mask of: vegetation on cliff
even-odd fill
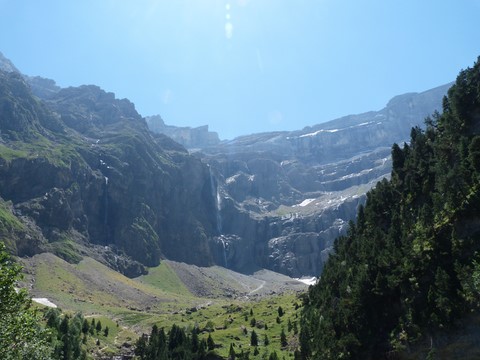
[[[336,240],[334,253],[330,258],[317,285],[311,288],[305,300],[301,336],[303,358],[341,359],[356,359],[381,358],[392,352],[409,352],[414,344],[427,338],[432,356],[440,334],[456,326],[465,315],[478,309],[480,302],[480,155],[480,58],[472,68],[462,71],[444,99],[442,115],[437,113],[426,119],[426,129],[412,128],[410,143],[403,146],[393,145],[392,152],[393,167],[391,181],[383,180],[368,194],[365,206],[359,209],[356,223],[351,222],[348,234]]]

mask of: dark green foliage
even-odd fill
[[[264,336],[264,345],[267,346],[268,346],[270,342],[269,341],[268,335],[266,333]]]
[[[286,347],[288,344],[286,335],[283,326],[281,332],[280,336],[280,340],[281,344],[282,347]]]
[[[84,319],[84,321],[82,325],[82,333],[87,334],[89,332],[90,326],[87,319]]]
[[[426,129],[413,128],[411,132],[411,143],[402,147],[395,144],[392,148],[393,167],[391,181],[384,180],[368,193],[365,206],[359,209],[356,223],[350,223],[348,234],[337,239],[334,246],[335,251],[325,266],[319,283],[311,288],[305,300],[300,337],[302,358],[343,359],[384,358],[389,351],[401,351],[424,337],[434,338],[442,331],[455,325],[455,321],[479,306],[480,293],[474,279],[480,255],[480,228],[480,90],[480,61],[471,69],[462,71],[444,100],[443,115],[435,114],[426,120]]]
[[[102,329],[102,325],[100,319],[96,324],[95,330],[96,328],[96,333],[98,334],[100,333]]]
[[[47,335],[39,325],[40,322],[37,314],[31,306],[31,302],[26,291],[22,290],[17,292],[15,288],[16,281],[20,279],[20,274],[21,268],[11,260],[9,255],[6,253],[4,244],[0,241],[0,345],[1,357],[6,360],[15,359],[49,359],[52,349],[50,345],[47,341]],[[52,319],[52,324],[56,321]]]
[[[209,351],[214,350],[215,346],[215,344],[211,336],[211,335],[210,333],[207,339],[207,346]]]
[[[228,360],[235,360],[236,356],[233,346],[233,343],[231,343],[230,346]]]
[[[270,352],[269,359],[270,360],[277,360],[279,359],[277,354],[274,350],[271,354]]]
[[[174,324],[167,336],[162,328],[161,330],[154,324],[150,336],[144,335],[137,340],[135,348],[135,353],[140,359],[145,360],[189,359],[200,360],[206,359],[211,355],[215,358],[215,354],[213,351],[215,345],[209,333],[208,341],[203,340],[199,340],[197,328],[192,329],[188,335],[185,330]],[[232,359],[236,358],[234,354]],[[232,353],[233,347],[230,348]],[[207,354],[207,347],[209,351]]]
[[[284,315],[284,311],[282,307],[280,306],[279,305],[277,312],[278,310],[278,316],[281,317]]]
[[[88,322],[84,319],[83,315],[79,313],[72,317],[67,315],[62,315],[61,311],[57,309],[50,309],[45,313],[45,318],[47,322],[47,327],[50,332],[50,341],[54,348],[53,359],[66,360],[81,360],[85,358],[86,352],[84,346],[87,342],[87,335],[89,332],[90,326]]]
[[[250,343],[251,346],[256,346],[254,347],[258,346],[258,336],[256,332],[254,331],[256,330],[252,330],[251,334]]]

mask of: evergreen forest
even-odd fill
[[[410,142],[401,146],[394,144],[392,150],[393,167],[390,180],[382,180],[368,193],[365,205],[359,209],[355,223],[351,221],[347,235],[336,239],[334,251],[324,269],[320,281],[310,289],[306,298],[300,339],[303,359],[366,359],[397,358],[398,354],[411,354],[419,343],[427,344],[429,358],[434,358],[437,345],[446,333],[462,326],[462,320],[478,311],[480,295],[480,57],[471,69],[462,70],[443,101],[443,112],[434,114],[425,121],[426,129],[412,128]]]

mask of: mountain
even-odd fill
[[[217,133],[209,131],[208,125],[206,125],[194,128],[188,127],[179,127],[165,124],[163,120],[158,114],[154,116],[149,116],[145,118],[150,130],[154,132],[166,135],[185,147],[189,149],[194,149],[207,147],[217,145],[220,141]]]
[[[473,339],[478,331],[479,287],[480,183],[480,57],[472,68],[462,71],[443,102],[443,114],[435,114],[427,120],[425,130],[418,128],[412,129],[409,143],[402,146],[394,144],[392,148],[392,172],[390,180],[384,179],[368,192],[365,206],[360,206],[355,223],[351,223],[346,234],[335,241],[335,251],[326,264],[319,283],[311,288],[305,300],[306,307],[303,316],[301,341],[303,357],[331,359],[429,358],[468,359],[478,358],[478,347]]]
[[[84,253],[99,258],[113,268],[133,276],[144,271],[143,265],[154,266],[163,258],[205,265],[214,264],[209,245],[209,235],[215,227],[214,202],[210,195],[211,181],[208,168],[178,144],[164,136],[152,134],[132,103],[125,99],[121,100],[95,86],[61,89],[42,100],[33,95],[25,77],[16,72],[0,71],[0,182],[4,222],[1,230],[11,250],[20,256],[45,251],[51,251],[70,261],[78,261]]]
[[[265,268],[295,277],[320,274],[336,237],[345,233],[348,221],[354,218],[358,207],[365,199],[365,193],[379,180],[390,175],[390,148],[392,143],[406,141],[411,127],[422,124],[424,117],[439,109],[448,85],[421,93],[411,93],[394,98],[380,111],[350,116],[297,131],[255,134],[221,142],[206,128],[192,129],[167,126],[160,117],[149,117],[147,122],[186,139],[184,143],[197,149],[189,151],[165,135],[152,133],[132,103],[92,85],[66,88],[59,88],[53,80],[23,75],[3,56],[0,61],[5,70],[0,73],[0,186],[2,225],[0,233],[4,235],[11,251],[20,256],[44,252],[52,252],[71,262],[77,262],[84,256],[90,256],[131,277],[146,271],[144,266],[155,266],[162,258],[204,266],[215,264],[246,273]]]
[[[390,176],[391,166],[390,152],[392,143],[407,141],[412,127],[422,126],[425,118],[441,108],[442,99],[450,84],[420,93],[410,93],[393,98],[383,110],[345,117],[294,132],[276,132],[248,135],[202,149],[194,154],[210,165],[214,178],[218,212],[219,231],[222,235],[218,242],[220,247],[226,249],[225,259],[217,258],[217,263],[224,263],[234,269],[243,270],[249,267],[248,262],[295,277],[306,275],[318,276],[332,248],[334,239],[345,232],[349,220],[354,219],[358,206],[364,202],[366,192],[380,180]]]
[[[19,71],[11,61],[7,58],[0,52],[0,70],[7,72],[15,72],[19,73]]]

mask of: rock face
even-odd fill
[[[84,254],[89,255],[130,276],[138,275],[164,258],[203,266],[217,264],[237,271],[250,272],[262,267],[296,277],[319,274],[337,236],[343,234],[368,190],[380,179],[390,174],[390,145],[408,139],[411,127],[422,125],[425,117],[438,109],[449,85],[418,94],[408,94],[396,97],[382,110],[343,118],[297,131],[256,134],[222,142],[206,127],[194,129],[166,126],[160,117],[141,118],[130,101],[122,99],[95,86],[85,86],[61,89],[51,80],[19,74],[13,65],[0,54],[0,117],[0,235],[17,255],[30,255],[44,251],[52,252],[69,261],[78,261]],[[147,120],[151,127],[176,139],[148,131]],[[197,150],[190,154],[180,143]]]
[[[128,100],[121,100],[95,86],[85,86],[50,92],[48,98],[42,101],[34,97],[24,77],[15,72],[0,72],[0,125],[1,135],[0,158],[0,196],[12,204],[11,212],[25,224],[32,224],[37,233],[39,251],[53,251],[72,260],[80,250],[71,244],[82,244],[89,248],[100,245],[112,249],[118,259],[127,257],[147,266],[157,265],[161,257],[203,265],[214,264],[207,239],[215,232],[215,204],[211,194],[211,179],[208,167],[176,143],[162,135],[154,135],[149,131],[145,122]],[[24,254],[23,247],[15,246],[20,255]],[[104,260],[115,268],[115,260]],[[133,266],[117,266],[125,269]]]
[[[154,116],[146,117],[146,120],[150,130],[156,133],[163,134],[168,136],[188,149],[202,148],[217,145],[220,141],[217,133],[209,131],[208,125],[206,125],[194,128],[188,127],[181,127],[166,125],[163,120],[158,114]]]
[[[196,154],[211,166],[220,195],[217,218],[222,220],[222,241],[217,241],[217,263],[222,263],[219,255],[223,251],[229,267],[243,272],[256,266],[260,266],[296,277],[304,275],[319,275],[331,249],[335,238],[344,233],[350,220],[355,220],[357,206],[364,201],[366,192],[379,180],[390,175],[391,164],[390,153],[392,144],[407,141],[412,127],[422,126],[425,118],[441,107],[441,101],[450,86],[446,85],[423,93],[412,93],[395,97],[381,111],[349,116],[298,131],[255,134],[241,137],[207,148]]]

